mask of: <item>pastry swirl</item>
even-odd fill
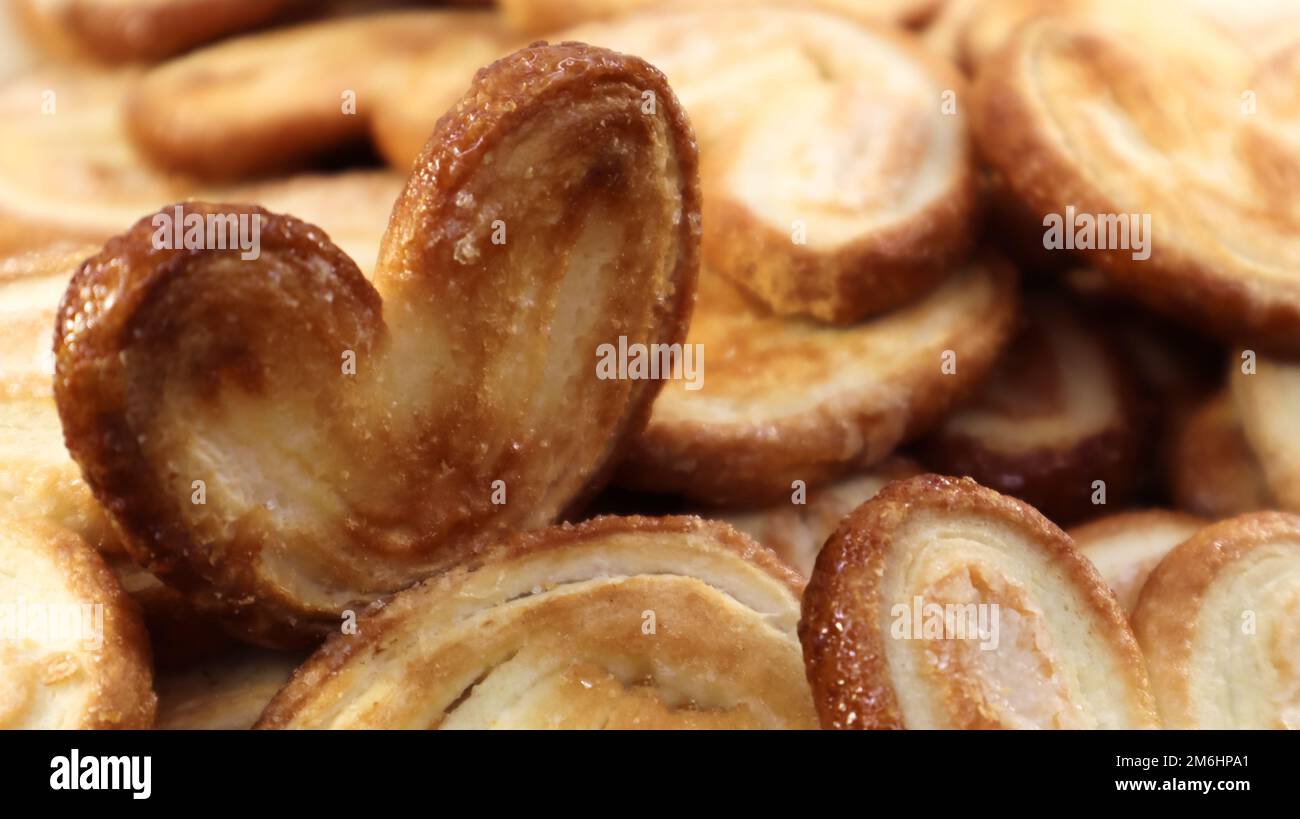
[[[1112,220],[1079,243],[1120,290],[1158,310],[1197,325],[1225,339],[1279,351],[1300,351],[1300,197],[1294,184],[1300,169],[1290,138],[1296,131],[1293,73],[1278,72],[1272,62],[1264,64],[1220,29],[1196,16],[1160,15],[1149,10],[1140,26],[1043,16],[1022,26],[979,77],[973,107],[976,133],[984,155],[1026,206],[1039,218],[1086,215]],[[1126,243],[1122,225],[1145,231],[1144,239],[1130,232]],[[1067,223],[1070,232],[1087,228]]]
[[[1105,580],[1126,612],[1132,613],[1148,576],[1165,555],[1208,523],[1202,518],[1171,510],[1151,509],[1118,513],[1071,529],[1069,535],[1081,553],[1090,560]]]
[[[358,635],[337,634],[300,668],[264,712],[259,728],[808,728],[817,725],[794,630],[799,612],[799,578],[768,552],[725,525],[692,518],[605,518],[510,538],[475,563],[428,580],[377,605],[357,621]]]
[[[1020,497],[1055,521],[1071,521],[1095,513],[1096,481],[1104,481],[1106,504],[1122,504],[1140,484],[1143,426],[1136,385],[1103,334],[1061,300],[1035,296],[1026,302],[1024,326],[971,400],[947,418],[922,446],[922,459],[931,469],[946,474],[968,476],[991,488]]]
[[[148,639],[136,609],[102,559],[77,536],[47,521],[23,520],[6,516],[0,524],[0,728],[68,729],[145,728],[152,723],[155,705]]]
[[[858,325],[843,327],[772,315],[707,268],[701,274],[699,299],[686,341],[706,351],[705,377],[699,390],[680,380],[666,385],[656,402],[648,426],[631,444],[618,476],[622,485],[643,490],[680,493],[709,504],[739,505],[787,501],[795,479],[813,487],[884,459],[899,445],[927,431],[986,374],[1014,331],[1018,305],[1015,271],[999,257],[986,253],[954,271],[948,280],[921,301]]]
[[[237,250],[173,250],[153,248],[149,217],[82,265],[60,309],[55,391],[69,449],[139,560],[168,583],[242,628],[247,638],[269,644],[306,642],[337,624],[341,612],[463,560],[507,531],[543,527],[601,485],[622,438],[640,428],[662,380],[599,379],[594,355],[605,342],[679,343],[689,315],[698,263],[698,192],[692,134],[662,75],[639,60],[576,44],[530,47],[482,71],[464,101],[444,119],[394,208],[372,284],[316,227],[251,206],[178,205],[184,216],[239,215],[260,220],[260,256],[246,262]],[[641,111],[643,89],[660,99],[653,115]],[[505,243],[491,241],[496,221],[508,226]]]
[[[1144,651],[1158,708],[1166,728],[1245,729],[1300,728],[1300,662],[1297,657],[1300,592],[1300,518],[1287,513],[1261,512],[1234,518],[1205,527],[1167,555],[1147,580],[1133,618],[1134,630]]]
[[[1102,579],[1065,534],[1027,505],[966,480],[929,475],[893,483],[847,518],[823,548],[805,594],[799,632],[818,714],[824,728],[1131,728],[1157,726],[1142,658],[1122,611]],[[940,631],[920,621],[905,621],[919,606],[942,606]],[[988,614],[981,630],[956,619],[982,607]]]

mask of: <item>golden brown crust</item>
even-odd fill
[[[1105,580],[1126,612],[1132,613],[1149,574],[1166,554],[1208,523],[1204,518],[1165,509],[1150,509],[1117,513],[1071,529],[1068,533],[1078,549],[1091,561]]]
[[[1075,549],[1067,536],[1027,505],[966,480],[928,475],[893,483],[847,518],[822,550],[805,594],[800,630],[808,676],[824,728],[1009,727],[1154,727],[1155,721],[1142,658],[1120,607],[1092,566]],[[914,639],[910,628],[898,632],[897,606],[912,607],[914,597],[932,603],[997,605],[1002,626],[990,629],[997,644],[983,664],[960,652],[968,639]],[[976,594],[967,601],[943,590],[966,587]]]
[[[1274,504],[1263,470],[1245,437],[1230,395],[1222,389],[1199,406],[1177,427],[1171,449],[1168,483],[1171,496],[1179,508],[1212,519],[1234,516],[1264,509]]]
[[[149,642],[137,609],[98,554],[77,536],[49,522],[6,518],[0,526],[0,603],[5,607],[5,639],[0,642],[0,728],[145,728],[151,725],[155,708]],[[38,634],[33,623],[45,624]]]
[[[1271,131],[1286,129],[1274,112],[1240,113],[1243,89],[1270,82],[1266,65],[1257,75],[1251,54],[1212,26],[1196,18],[1150,14],[1138,24],[1040,18],[1024,25],[981,74],[974,93],[975,131],[983,154],[1030,210],[1041,217],[1068,213],[1149,216],[1147,249],[1126,246],[1080,252],[1108,273],[1115,287],[1161,311],[1232,340],[1268,349],[1300,351],[1300,284],[1292,274],[1300,257],[1300,206],[1283,180],[1294,176],[1294,156]],[[1285,91],[1269,85],[1268,99],[1285,105]]]
[[[379,602],[357,620],[357,634],[334,634],[265,709],[259,728],[644,727],[815,727],[795,634],[800,578],[773,555],[724,524],[692,518],[604,518],[509,537],[476,560]]]
[[[976,186],[965,116],[963,79],[947,65],[895,31],[861,25],[811,9],[764,9],[761,13],[725,7],[644,14],[570,29],[562,36],[640,55],[665,72],[689,112],[700,138],[704,203],[704,254],[709,264],[777,312],[846,324],[920,298],[971,251],[975,235]]]
[[[411,10],[333,19],[261,33],[218,44],[153,68],[132,90],[125,106],[130,135],[146,156],[165,169],[210,178],[238,178],[300,166],[348,144],[368,139],[373,122],[382,122],[385,137],[395,129],[392,121],[414,107],[422,115],[420,132],[396,167],[405,171],[426,143],[438,118],[466,92],[476,69],[507,53],[516,42],[489,12],[446,10]]]
[[[1233,729],[1300,728],[1296,696],[1300,667],[1296,660],[1297,614],[1300,608],[1300,517],[1284,513],[1262,512],[1232,518],[1206,527],[1171,552],[1152,573],[1143,590],[1133,618],[1135,632],[1144,651],[1157,704],[1166,727]]]
[[[147,218],[81,267],[60,309],[56,393],[67,442],[92,488],[129,538],[133,555],[170,585],[240,626],[248,639],[270,644],[307,642],[337,622],[341,612],[460,561],[508,531],[543,526],[601,485],[621,439],[641,426],[661,381],[598,378],[596,354],[605,343],[679,344],[689,317],[698,261],[698,191],[692,133],[661,74],[639,60],[576,44],[530,47],[480,72],[470,93],[444,118],[394,208],[372,286],[318,228],[253,207],[188,204],[161,212],[184,220],[243,216],[260,224],[260,257],[244,262],[237,250],[168,250],[152,246],[158,218]],[[660,99],[656,114],[641,112],[641,93],[648,88]],[[506,227],[504,244],[492,241],[499,222]]]
[[[657,401],[649,424],[631,447],[619,472],[620,483],[633,488],[681,493],[703,502],[726,505],[778,502],[788,497],[795,479],[811,487],[881,460],[901,444],[927,431],[984,376],[1013,332],[1018,306],[1015,271],[996,255],[984,254],[951,275],[936,291],[918,303],[848,328],[770,315],[708,269],[702,274],[700,295],[687,343],[704,345],[703,387],[692,390],[685,381],[667,385]],[[945,372],[948,360],[956,364],[952,372]]]
[[[922,460],[931,468],[944,474],[969,476],[981,484],[1022,499],[1062,525],[1125,503],[1142,484],[1144,424],[1137,388],[1125,364],[1100,330],[1062,300],[1039,296],[1026,301],[1024,326],[971,400],[947,418],[922,446]],[[1104,483],[1103,505],[1094,504],[1098,491],[1097,480]]]

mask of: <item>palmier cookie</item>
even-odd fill
[[[611,19],[646,10],[668,10],[700,6],[690,0],[501,0],[499,5],[507,23],[516,30],[537,34],[547,34],[563,27],[591,21]],[[944,0],[875,0],[865,3],[855,0],[714,0],[708,5],[716,7],[730,6],[754,14],[766,13],[773,6],[809,7],[866,23],[920,24],[933,15]]]
[[[907,457],[893,456],[866,470],[855,472],[831,483],[810,488],[805,486],[793,486],[789,498],[759,509],[706,513],[706,517],[724,521],[773,551],[806,579],[811,574],[817,554],[843,518],[863,503],[873,497],[890,482],[920,474],[921,468]]]
[[[221,37],[276,21],[305,6],[302,0],[149,0],[14,0],[20,19],[37,38],[58,54],[87,55],[103,60],[116,62],[158,60]]]
[[[402,185],[402,176],[387,171],[355,170],[329,174],[303,174],[232,185],[209,185],[188,177],[161,172],[145,161],[132,146],[121,123],[120,108],[135,71],[100,72],[57,66],[37,70],[0,85],[0,258],[65,242],[102,242],[130,227],[142,214],[183,199],[202,198],[212,201],[258,202],[269,209],[289,211],[324,228],[335,243],[354,256],[367,272],[372,265],[391,205]]]
[[[817,727],[795,631],[799,610],[799,578],[770,553],[725,525],[692,518],[604,518],[510,538],[475,562],[430,579],[376,606],[356,620],[356,635],[336,634],[304,665],[264,711],[260,728],[805,728]]]
[[[1160,509],[1150,509],[1117,513],[1071,529],[1069,534],[1076,546],[1095,566],[1114,593],[1124,610],[1131,613],[1149,574],[1166,554],[1207,524],[1207,520],[1185,513]]]
[[[97,553],[77,536],[49,522],[11,518],[6,511],[0,525],[0,728],[146,728],[152,723],[155,705],[148,638],[135,607]]]
[[[286,683],[303,658],[299,653],[245,647],[213,658],[193,668],[161,675],[157,680],[158,706],[155,728],[167,730],[239,730],[252,728],[269,702]]]
[[[824,547],[804,596],[800,632],[809,678],[823,727],[843,729],[880,728],[1145,728],[1157,725],[1142,658],[1119,604],[1096,571],[1060,530],[1026,504],[963,479],[922,476],[892,484],[846,519]]]
[[[569,29],[561,36],[639,55],[665,72],[688,112],[701,142],[705,260],[776,312],[845,324],[895,308],[928,292],[972,248],[976,186],[967,132],[963,80],[947,65],[901,35],[811,10],[765,9],[761,12],[723,8],[650,14]]]
[[[438,118],[464,95],[476,69],[511,51],[516,39],[502,29],[495,15],[480,11],[410,10],[332,19],[260,33],[220,43],[151,69],[132,90],[126,104],[129,133],[145,155],[163,168],[206,178],[231,179],[296,167],[348,144],[367,140],[380,108],[391,107],[390,119],[408,117],[407,109],[420,109],[419,139],[397,167],[405,172],[428,140]],[[386,120],[382,130],[386,134],[397,126]]]
[[[993,489],[1020,497],[1057,522],[1072,521],[1125,501],[1141,483],[1143,426],[1141,407],[1132,377],[1100,331],[1060,300],[1039,296],[1026,301],[1024,326],[971,401],[945,419],[921,447],[922,460],[933,470],[947,474],[968,476]]]
[[[619,471],[619,481],[629,488],[682,494],[710,504],[739,505],[787,501],[798,480],[811,487],[880,461],[903,443],[928,430],[985,375],[1013,332],[1018,306],[1015,271],[997,256],[983,255],[957,269],[943,285],[917,303],[847,328],[770,314],[721,277],[705,269],[686,347],[696,359],[695,372],[666,385],[656,402],[649,424],[632,444]]]
[[[1241,359],[1235,357],[1229,373],[1233,409],[1250,452],[1262,471],[1269,496],[1280,509],[1300,513],[1300,439],[1296,422],[1300,415],[1300,364],[1290,360],[1252,355],[1243,351]],[[1254,367],[1250,366],[1249,358],[1254,358]]]
[[[1174,429],[1169,461],[1168,490],[1177,508],[1211,519],[1228,517],[1273,507],[1275,503],[1262,467],[1246,438],[1230,393],[1224,389],[1203,401]]]
[[[1300,164],[1285,135],[1296,132],[1295,88],[1268,66],[1256,66],[1248,51],[1210,24],[1175,16],[1149,36],[1135,37],[1131,28],[1085,20],[1044,17],[1024,25],[979,77],[972,109],[982,152],[1016,195],[1044,222],[1044,243],[1080,252],[1107,272],[1116,287],[1156,308],[1231,340],[1275,350],[1300,350],[1300,197],[1294,184]]]
[[[52,389],[54,365],[51,340],[58,303],[79,263],[99,249],[92,245],[62,244],[0,260],[0,465],[0,505],[8,516],[46,519],[70,530],[101,550],[114,551],[118,542],[108,521],[66,449]]]
[[[698,188],[691,130],[661,74],[637,59],[577,44],[530,47],[480,72],[470,93],[441,124],[393,211],[372,285],[316,227],[251,206],[184,205],[183,220],[241,217],[260,226],[259,258],[245,261],[240,250],[157,250],[150,216],[85,263],[70,286],[60,313],[55,390],[68,446],[138,560],[199,603],[243,627],[249,640],[297,644],[338,626],[341,613],[467,558],[505,532],[544,526],[599,487],[623,439],[641,427],[662,380],[599,378],[593,352],[620,339],[643,345],[680,344],[693,298],[698,259]],[[643,88],[661,100],[653,115],[640,109]]]
[[[1296,697],[1300,673],[1300,517],[1286,513],[1262,512],[1236,517],[1206,527],[1169,553],[1150,575],[1133,616],[1133,628],[1145,654],[1156,702],[1166,728],[1246,729],[1300,728]]]

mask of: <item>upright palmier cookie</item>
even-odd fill
[[[389,134],[413,107],[421,112],[418,141],[397,168],[405,171],[423,147],[438,118],[464,95],[477,68],[509,52],[516,41],[490,12],[456,10],[409,10],[338,18],[255,34],[220,43],[158,66],[145,73],[126,99],[126,121],[132,138],[148,158],[165,169],[206,178],[232,179],[298,167],[341,147],[367,140],[382,108],[390,108],[379,133]]]
[[[1300,674],[1300,518],[1286,513],[1263,512],[1240,516],[1208,526],[1173,550],[1150,575],[1133,616],[1134,630],[1145,655],[1155,699],[1166,728],[1253,729],[1300,728],[1296,697]]]
[[[703,513],[707,517],[724,521],[773,551],[806,579],[811,575],[817,554],[843,518],[891,482],[921,474],[921,468],[907,457],[893,456],[867,470],[853,473],[831,483],[811,488],[799,486],[792,487],[789,499],[758,509]]]
[[[1204,401],[1175,427],[1169,448],[1168,485],[1170,496],[1178,508],[1211,519],[1217,519],[1265,509],[1275,505],[1263,468],[1246,438],[1230,393],[1222,389]]]
[[[1251,455],[1262,471],[1268,495],[1279,508],[1289,511],[1300,511],[1300,433],[1297,429],[1297,420],[1300,416],[1300,365],[1292,361],[1261,356],[1256,357],[1252,368],[1243,360],[1234,360],[1229,378],[1233,411]]]
[[[709,264],[779,314],[808,316],[837,323],[850,323],[920,298],[970,252],[975,233],[976,184],[967,130],[962,80],[950,67],[904,36],[885,29],[860,26],[832,14],[782,8],[749,11],[725,8],[646,14],[569,29],[561,36],[639,55],[665,72],[690,116],[700,142],[704,211],[704,254]]]
[[[1068,533],[1076,546],[1095,566],[1114,593],[1124,610],[1131,613],[1135,607],[1142,588],[1151,572],[1165,555],[1208,523],[1205,519],[1180,512],[1158,509],[1117,513],[1071,529]]]
[[[1279,133],[1294,133],[1299,119],[1286,115],[1295,93],[1230,36],[1195,16],[1155,17],[1136,38],[1131,25],[1044,16],[1022,26],[979,78],[972,107],[981,150],[1016,195],[1045,222],[1045,239],[1085,255],[1100,266],[1119,290],[1226,339],[1277,350],[1300,350],[1300,199],[1293,183],[1300,166]]]
[[[1065,534],[1027,505],[963,479],[922,476],[892,484],[846,519],[824,547],[805,593],[799,631],[814,699],[824,728],[1158,728],[1141,654],[1123,612],[1100,576]]]
[[[931,429],[986,374],[1014,331],[1018,307],[1015,270],[994,254],[984,254],[955,270],[946,282],[918,302],[848,328],[771,314],[726,280],[706,268],[701,275],[699,296],[683,355],[692,354],[696,370],[668,383],[656,401],[648,426],[630,445],[617,479],[628,488],[681,494],[712,505],[739,505],[787,501],[795,480],[811,487],[879,462],[902,444]]]
[[[799,614],[799,577],[767,551],[725,525],[692,518],[605,518],[509,538],[474,562],[428,580],[375,606],[356,621],[356,635],[336,634],[300,668],[265,710],[259,728],[809,728],[817,726],[795,630]]]
[[[136,608],[98,554],[77,536],[49,522],[15,519],[6,511],[0,525],[0,728],[149,728],[156,708],[148,640]]]
[[[1133,380],[1103,334],[1062,300],[1039,296],[1026,301],[1024,326],[971,400],[949,416],[922,445],[920,456],[929,468],[947,474],[968,476],[993,489],[1020,497],[1057,522],[1072,521],[1104,509],[1101,504],[1122,504],[1141,484],[1143,426],[1142,410]]]
[[[577,44],[530,47],[480,72],[466,98],[441,123],[393,210],[372,284],[316,227],[251,206],[184,205],[183,219],[236,218],[261,226],[258,258],[244,261],[240,249],[160,250],[151,216],[82,265],[60,310],[55,389],[68,447],[138,561],[260,642],[305,643],[338,626],[342,613],[473,556],[508,531],[543,527],[600,487],[625,438],[641,427],[662,381],[598,377],[595,354],[603,344],[680,344],[693,300],[698,260],[696,155],[690,129],[662,75],[638,59]],[[653,114],[641,110],[643,88],[660,99]]]

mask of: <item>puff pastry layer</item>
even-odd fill
[[[79,537],[47,521],[20,520],[6,515],[0,523],[0,647],[0,728],[148,728],[153,718],[155,706],[148,639],[136,609],[102,559]]]
[[[1300,728],[1300,537],[1300,518],[1286,513],[1262,512],[1230,519],[1208,526],[1169,553],[1149,577],[1133,616],[1134,630],[1144,651],[1157,704],[1166,727],[1228,729]]]
[[[689,314],[698,263],[698,191],[691,131],[662,76],[640,60],[572,44],[528,48],[484,71],[455,113],[445,119],[394,208],[372,287],[348,258],[313,226],[251,206],[185,205],[182,215],[258,218],[261,256],[244,262],[238,250],[156,250],[148,217],[81,267],[60,310],[55,387],[68,446],[139,561],[200,603],[239,624],[250,639],[268,643],[301,642],[336,625],[341,612],[462,560],[508,531],[544,526],[600,486],[623,437],[640,428],[662,380],[600,379],[596,365],[600,344],[679,344]],[[642,113],[641,90],[651,89],[661,100],[655,114]],[[506,226],[506,242],[492,241],[498,222]]]
[[[770,553],[723,524],[691,518],[606,518],[511,538],[473,564],[430,579],[379,604],[357,621],[357,635],[336,634],[301,668],[265,710],[260,728],[808,728],[817,725],[794,630],[799,612],[799,578]]]
[[[824,728],[1128,728],[1157,726],[1141,654],[1118,603],[1090,563],[1079,554],[1065,534],[1027,505],[966,480],[930,476],[893,483],[847,518],[823,548],[805,594],[799,632],[818,713]]]
[[[1061,300],[1038,297],[1026,301],[1024,326],[970,402],[948,416],[922,447],[923,461],[934,470],[947,474],[968,476],[989,487],[1022,498],[1054,520],[1072,521],[1098,511],[1093,501],[1100,480],[1105,484],[1104,503],[1120,504],[1137,489],[1142,462],[1143,423],[1135,386],[1124,365],[1099,329]]]
[[[703,345],[705,378],[697,390],[684,380],[670,382],[660,394],[647,427],[632,443],[618,477],[630,488],[681,493],[707,503],[739,505],[787,500],[795,479],[811,486],[831,480],[856,467],[872,465],[929,428],[987,372],[1013,332],[1018,306],[1015,270],[994,255],[984,255],[958,269],[946,282],[921,301],[858,325],[843,327],[772,315],[708,268],[701,273],[700,294],[686,343]]]
[[[1095,566],[1114,593],[1123,609],[1131,613],[1135,607],[1142,588],[1151,572],[1166,554],[1208,523],[1202,518],[1175,511],[1153,509],[1118,513],[1071,529],[1069,534],[1076,546]]]

